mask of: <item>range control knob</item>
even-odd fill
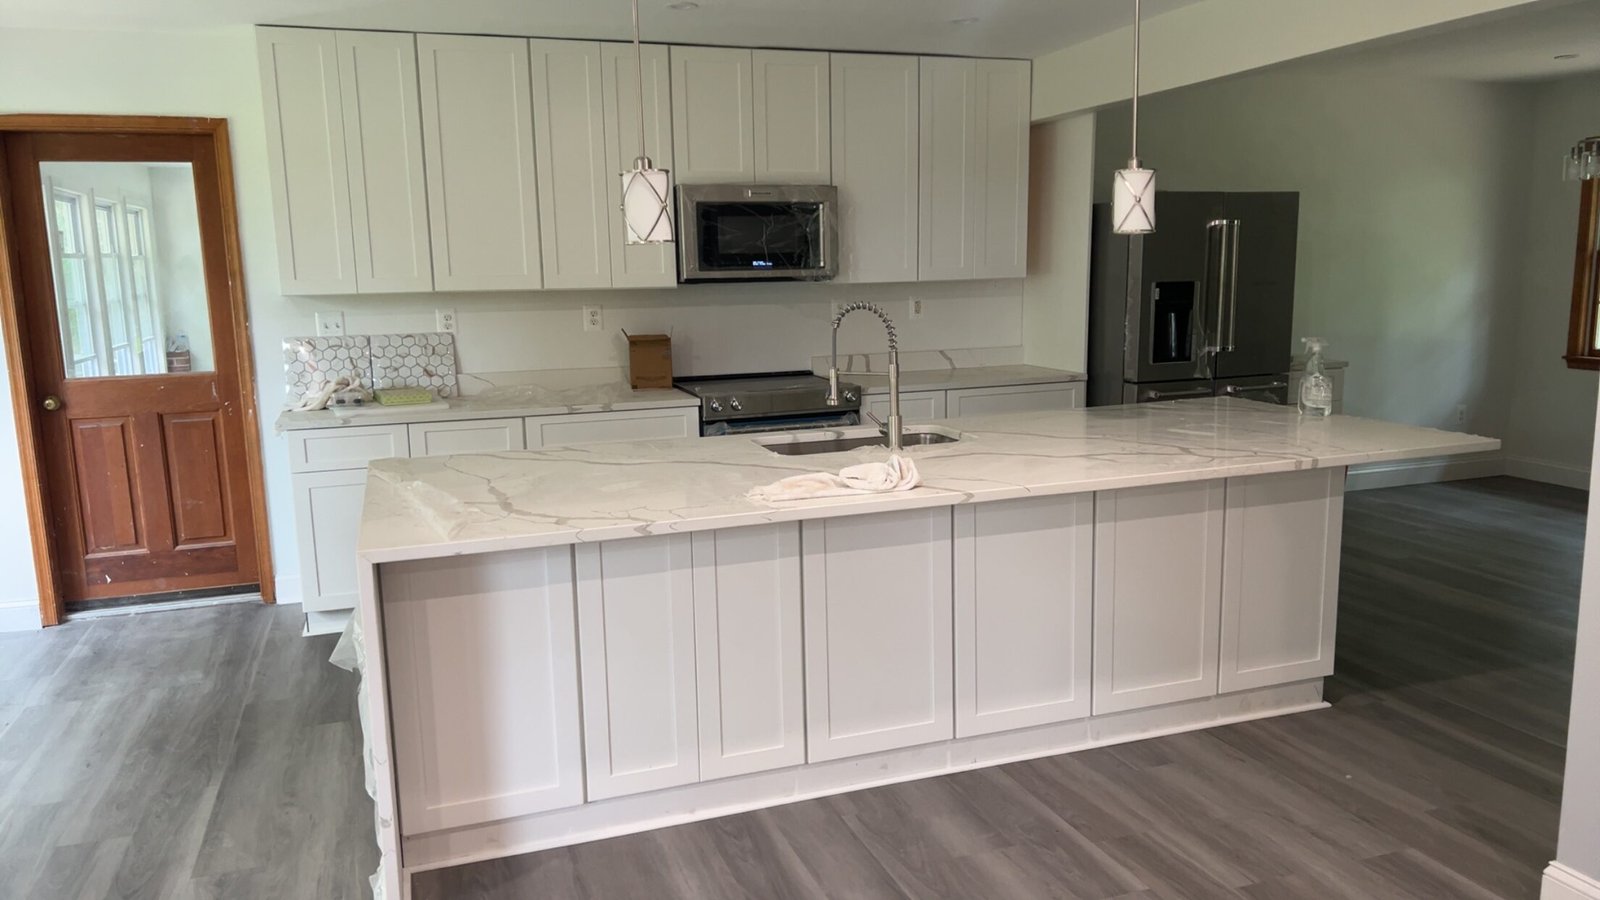
[[[708,405],[711,411],[716,412],[721,412],[723,407],[721,401],[715,398],[713,398],[708,401]]]
[[[857,391],[847,389],[843,391],[843,398],[848,402],[856,402],[859,398]]]
[[[742,410],[742,405],[738,399],[735,397],[730,399],[729,404],[730,408],[735,412]]]

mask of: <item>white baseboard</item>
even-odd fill
[[[42,629],[39,604],[37,600],[0,602],[0,632],[32,631]]]
[[[1583,467],[1532,458],[1514,457],[1506,457],[1506,474],[1515,477],[1578,489],[1587,490],[1590,484],[1590,469]]]
[[[1600,900],[1600,881],[1578,872],[1559,862],[1551,862],[1544,872],[1539,900]]]
[[[302,582],[300,576],[274,577],[275,603],[280,604],[300,604],[303,600]]]
[[[303,635],[308,637],[318,635],[338,633],[342,632],[350,620],[353,610],[349,609],[328,611],[315,611],[306,613]]]
[[[1499,452],[1454,457],[1413,460],[1399,462],[1350,466],[1345,489],[1351,491],[1497,476],[1507,474],[1507,461]]]

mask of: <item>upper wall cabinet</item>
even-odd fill
[[[671,49],[674,147],[676,162],[675,181],[686,184],[729,182],[787,183],[828,183],[830,179],[829,58],[827,53],[676,46]]]
[[[548,288],[583,288],[612,286],[610,223],[607,185],[613,178],[607,165],[601,45],[593,42],[537,40],[529,42],[532,77],[538,193],[544,284]]]
[[[615,287],[670,287],[677,284],[675,244],[625,244],[625,225],[621,210],[621,182],[617,174],[631,167],[640,150],[638,94],[639,86],[633,49],[625,44],[601,44],[603,101],[606,126],[605,167],[611,267],[611,285]],[[674,162],[669,52],[663,45],[642,46],[645,151],[659,167],[678,175]]]
[[[467,36],[419,35],[417,41],[435,285],[442,290],[516,290],[542,287],[541,255],[532,114],[529,42],[523,39]]]
[[[916,57],[837,53],[831,55],[831,107],[832,179],[839,196],[840,267],[837,281],[856,283],[916,281],[918,277],[918,241],[919,71]]]
[[[427,291],[433,286],[427,234],[428,211],[424,187],[414,37],[408,34],[260,28],[258,34],[282,288],[285,294],[373,293]]]
[[[919,280],[1021,277],[1026,274],[1026,241],[1028,162],[1028,132],[1030,124],[1030,66],[1026,61],[922,58],[921,68]]]

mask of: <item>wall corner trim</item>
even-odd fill
[[[1540,900],[1600,900],[1600,881],[1581,873],[1558,861],[1552,861],[1544,871],[1541,885]]]

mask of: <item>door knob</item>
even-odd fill
[[[42,404],[45,410],[50,411],[55,411],[61,409],[61,401],[57,396],[51,395],[45,397]]]

